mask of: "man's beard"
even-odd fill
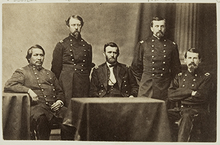
[[[42,68],[43,61],[38,61],[36,62],[35,62],[34,66],[35,66],[37,70],[43,69]]]
[[[164,34],[160,29],[156,34],[157,37],[160,38],[164,37]]]
[[[77,30],[73,32],[72,34],[77,40],[79,38],[80,34],[81,33]]]
[[[197,65],[193,62],[192,62],[188,64],[188,69],[191,71],[189,72],[194,72],[197,67]]]
[[[106,55],[106,59],[108,63],[113,64],[117,62],[117,59],[115,58],[108,58]]]

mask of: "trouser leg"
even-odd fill
[[[179,111],[169,110],[168,111],[168,116],[171,129],[172,142],[173,141],[177,141],[178,132],[179,128],[178,130],[178,124],[176,123],[180,118],[180,112]]]
[[[42,115],[38,118],[37,123],[36,130],[38,138],[38,140],[49,140],[51,130],[50,127],[49,122],[45,115]]]
[[[178,140],[178,142],[186,142],[190,140],[190,134],[192,130],[193,126],[193,119],[192,115],[194,115],[190,113],[192,113],[190,109],[188,109],[182,112],[181,113],[181,118],[179,122]]]

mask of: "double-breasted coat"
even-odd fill
[[[82,97],[88,97],[89,93],[89,88],[90,82],[89,77],[91,69],[94,65],[92,62],[92,46],[79,36],[78,40],[70,34],[69,36],[57,43],[57,44],[53,52],[53,56],[52,65],[51,71],[55,73],[56,77],[60,80],[60,84],[64,92],[66,100],[65,102],[68,107],[69,102],[71,98]]]
[[[121,97],[129,97],[130,95],[137,96],[138,86],[134,77],[127,66],[124,64],[118,63],[114,66],[113,70],[116,80]],[[108,83],[110,72],[108,69],[109,69],[106,63],[104,63],[97,67],[99,68],[94,68],[92,74],[90,92],[90,96],[95,97],[105,97],[109,92],[108,87]]]
[[[35,68],[35,67],[31,65],[26,66],[18,69],[14,72],[12,76],[6,83],[4,87],[4,91],[7,92],[28,93],[29,89],[33,90],[37,95],[39,99],[38,101],[31,105],[31,118],[32,118],[36,120],[40,115],[45,114],[48,120],[51,120],[53,116],[60,118],[63,118],[65,114],[66,108],[67,107],[62,107],[60,110],[55,112],[50,109],[50,106],[58,100],[60,100],[64,102],[64,95],[62,90],[59,84],[59,82],[55,76],[54,73],[46,69],[42,68],[39,70]]]
[[[168,110],[169,118],[173,126],[174,122],[178,121],[178,124],[179,128],[177,141],[193,141],[192,132],[196,125],[200,124],[199,129],[202,134],[200,134],[205,136],[199,138],[202,140],[196,140],[199,141],[204,140],[206,136],[204,132],[207,132],[208,127],[208,118],[207,120],[208,114],[209,94],[211,90],[212,86],[211,76],[210,73],[202,71],[201,69],[197,69],[194,73],[190,73],[189,71],[184,71],[176,76],[172,82],[170,87],[168,90],[168,98],[169,102],[172,102],[169,104],[175,104],[169,106],[170,109]],[[195,95],[192,95],[192,91],[197,91]]]
[[[131,67],[134,75],[139,85],[139,89],[138,94],[139,97],[148,97],[160,99],[165,100],[167,97],[167,90],[169,86],[171,81],[175,76],[175,75],[181,71],[181,67],[177,45],[173,42],[165,38],[161,38],[160,40],[153,36],[144,41],[140,41],[137,45],[135,49],[134,56]]]

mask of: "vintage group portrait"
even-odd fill
[[[215,1],[207,2],[179,2],[175,3],[155,2],[81,2],[64,1],[56,2],[36,2],[7,1],[2,3],[2,113],[2,141],[46,141],[78,142],[112,142],[129,143],[156,142],[163,143],[174,142],[217,143],[217,89],[218,39],[217,35],[218,11],[219,3]]]

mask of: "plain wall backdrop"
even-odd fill
[[[176,42],[179,47],[180,58],[183,63],[183,55],[188,48],[195,47],[202,50],[204,56],[203,63],[206,69],[210,70],[216,79],[217,71],[217,37],[216,33],[217,29],[216,18],[216,3],[128,3],[25,3],[19,4],[3,4],[2,7],[2,62],[2,84],[3,86],[17,68],[27,65],[25,57],[27,49],[31,46],[37,44],[41,45],[46,51],[44,66],[45,68],[50,69],[51,67],[52,53],[56,43],[68,36],[69,32],[65,24],[65,20],[70,16],[74,14],[80,15],[84,19],[85,23],[82,29],[82,37],[93,46],[93,61],[97,66],[105,61],[103,54],[103,47],[105,43],[112,41],[118,44],[120,48],[120,52],[119,61],[130,66],[132,61],[134,48],[138,40],[139,41],[145,39],[152,34],[150,30],[150,22],[153,16],[161,16],[167,19],[167,32],[166,34],[169,39]]]
[[[56,43],[68,36],[69,32],[65,24],[65,20],[70,16],[74,14],[80,15],[84,20],[84,25],[82,29],[82,37],[93,46],[93,61],[97,66],[105,61],[103,54],[103,48],[105,43],[112,41],[119,45],[121,53],[119,57],[119,61],[128,65],[131,65],[133,48],[136,42],[136,30],[139,12],[139,4],[113,4],[109,3],[103,4],[94,3],[86,4],[71,3],[67,4],[61,3],[56,3],[52,4],[48,3],[43,4],[3,4],[2,8],[3,16],[3,24],[2,26],[3,30],[2,37],[3,35],[2,44],[2,57],[3,61],[2,68],[2,85],[4,86],[5,82],[10,78],[12,74],[17,68],[22,67],[28,64],[25,58],[27,49],[31,46],[37,44],[41,45],[46,50],[45,60],[43,66],[47,69],[51,69],[52,54]]]

